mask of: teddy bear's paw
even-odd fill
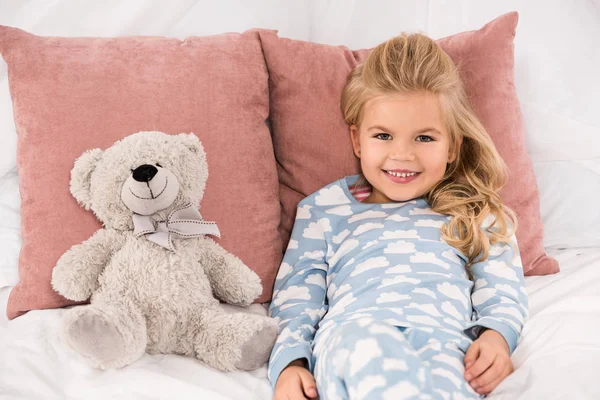
[[[85,276],[77,275],[75,271],[60,263],[53,269],[51,282],[53,289],[67,299],[75,301],[85,301],[90,297],[96,285],[94,280]]]
[[[257,369],[267,362],[277,335],[278,324],[274,318],[244,312],[224,313],[220,308],[203,310],[201,317],[203,321],[198,327],[194,341],[195,356],[201,361],[214,368],[224,371],[249,370]]]
[[[81,308],[77,309],[73,309],[74,313],[65,317],[65,323],[63,333],[67,342],[90,363],[93,367],[101,369],[112,368],[120,368],[132,362],[131,357],[131,352],[124,337],[120,332],[116,324],[106,315],[90,308]]]
[[[116,360],[124,350],[125,345],[123,337],[119,332],[115,324],[107,320],[105,316],[96,313],[86,312],[74,318],[65,321],[64,333],[69,344],[95,367],[104,369],[104,363]]]
[[[266,318],[263,326],[258,330],[246,341],[241,349],[241,356],[239,360],[235,365],[235,369],[248,371],[258,369],[267,362],[277,337],[278,325],[276,321],[270,318]]]
[[[227,303],[239,306],[244,306],[244,307],[249,305],[262,294],[263,289],[260,278],[252,271],[252,273],[247,281],[245,281],[244,286],[237,288],[234,295]]]

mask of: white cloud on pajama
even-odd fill
[[[418,235],[416,230],[397,230],[393,231],[384,231],[382,235],[378,238],[381,240],[385,240],[404,239],[409,238],[420,239],[420,236]]]
[[[354,230],[353,235],[356,236],[360,235],[368,231],[375,229],[379,229],[384,227],[384,224],[380,223],[366,223],[359,226]]]
[[[347,216],[352,215],[352,209],[350,205],[342,205],[326,210],[325,213],[330,214],[341,216]]]
[[[315,204],[322,206],[350,204],[351,202],[345,194],[342,188],[337,185],[333,185],[332,187],[326,188],[321,189],[318,194],[315,198]]]
[[[313,207],[310,205],[303,205],[297,209],[296,219],[310,219],[311,217],[310,209]]]
[[[399,241],[388,244],[386,248],[384,249],[384,253],[401,254],[415,253],[415,244],[411,242],[407,242],[400,239]]]
[[[353,223],[362,220],[366,219],[377,218],[377,219],[387,217],[388,215],[386,212],[380,211],[369,210],[364,212],[353,215],[352,217],[348,219],[348,223]]]

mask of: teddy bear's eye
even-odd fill
[[[157,166],[162,168],[162,165],[160,163],[156,163],[156,167]]]

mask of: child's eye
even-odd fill
[[[378,134],[377,134],[373,137],[383,140],[389,140],[393,137],[390,134],[386,133],[380,133]]]
[[[424,142],[428,142],[433,141],[433,138],[429,136],[425,135],[419,135],[417,138],[418,141]]]

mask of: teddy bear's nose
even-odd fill
[[[133,172],[133,177],[136,181],[141,182],[147,182],[151,181],[158,171],[158,169],[152,165],[145,164],[136,168]]]

